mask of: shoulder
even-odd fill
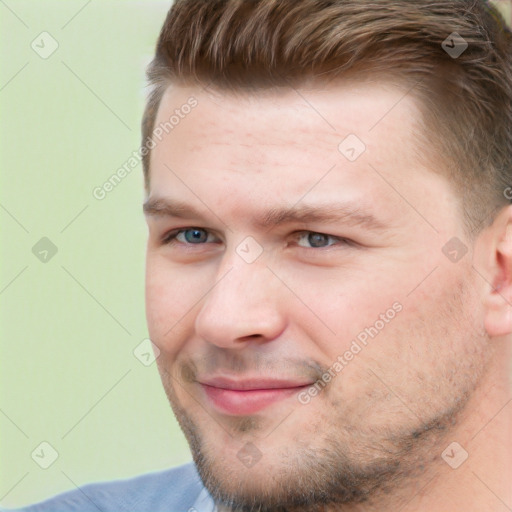
[[[59,495],[37,504],[31,505],[18,510],[17,512],[100,512],[146,511],[187,512],[204,489],[194,464],[190,463],[182,466],[163,471],[145,474],[134,478],[86,485],[71,491]]]

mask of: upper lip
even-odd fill
[[[213,378],[200,379],[198,380],[201,384],[219,388],[233,390],[258,390],[302,387],[312,384],[312,382],[307,380],[287,379],[263,378],[262,377],[254,378],[237,379],[226,377],[215,377]]]

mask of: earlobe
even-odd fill
[[[485,303],[485,329],[491,337],[503,336],[512,333],[512,206],[506,206],[496,217],[485,238],[487,256],[489,281],[490,286],[487,292]]]

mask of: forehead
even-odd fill
[[[194,124],[194,135],[207,135],[209,140],[232,139],[233,135],[239,138],[248,138],[258,142],[270,144],[272,140],[292,143],[304,139],[327,143],[329,148],[347,133],[353,133],[372,144],[372,131],[377,138],[382,133],[410,132],[418,130],[421,113],[416,101],[407,89],[382,81],[375,84],[369,81],[357,82],[335,82],[328,85],[318,85],[301,88],[284,87],[250,92],[233,92],[174,85],[169,87],[163,95],[157,115],[156,126],[165,124],[173,113],[183,108],[188,111],[186,104],[194,98],[198,105],[178,123],[183,127],[174,126],[172,131],[177,135],[184,130],[183,125],[191,126],[185,119],[202,121]]]
[[[403,206],[398,197],[411,194],[411,200],[416,201],[415,195],[419,186],[425,198],[432,199],[441,192],[446,195],[446,180],[432,171],[424,156],[426,151],[418,142],[421,137],[421,113],[416,101],[406,90],[387,83],[360,82],[299,89],[285,88],[240,94],[172,85],[163,96],[154,127],[165,127],[151,155],[150,195],[173,196],[185,194],[197,203],[198,197],[207,197],[219,205],[228,199],[223,191],[230,189],[245,196],[246,205],[253,201],[260,206],[274,207],[277,202],[292,204],[308,193],[308,199],[333,200],[341,194],[362,204],[385,204],[389,214],[398,213]]]

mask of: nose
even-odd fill
[[[215,284],[208,294],[195,320],[196,333],[202,339],[223,348],[243,348],[248,341],[266,342],[275,339],[282,333],[286,326],[282,296],[283,286],[266,266],[263,259],[248,264],[235,254],[219,267]]]

